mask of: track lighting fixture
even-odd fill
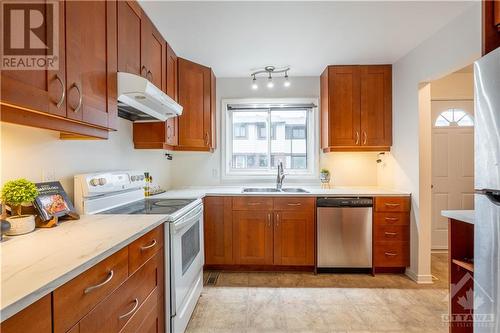
[[[252,84],[251,86],[254,91],[258,89],[257,79],[257,75],[262,74],[267,74],[267,82],[266,86],[271,90],[275,84],[273,80],[273,74],[279,74],[284,73],[284,81],[283,86],[288,88],[291,84],[288,75],[288,71],[291,70],[289,66],[280,67],[278,68],[274,66],[267,66],[261,69],[258,69],[251,74],[252,80]]]

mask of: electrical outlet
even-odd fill
[[[48,182],[55,181],[56,179],[55,170],[53,169],[45,170],[44,168],[42,171],[42,182]]]

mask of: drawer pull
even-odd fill
[[[99,288],[105,285],[111,281],[114,275],[114,271],[112,269],[108,274],[108,276],[103,282],[93,286],[89,287],[88,287],[84,290],[84,294],[87,294],[93,291],[94,290]]]
[[[386,237],[387,236],[392,236],[390,237],[394,236],[397,236],[397,233],[395,232],[385,232]]]
[[[385,252],[385,255],[388,256],[397,256],[398,254],[397,253],[389,252]]]
[[[137,310],[139,303],[138,299],[136,298],[135,297],[134,302],[135,303],[132,309],[128,312],[124,314],[119,316],[119,319],[123,319],[131,315]]]
[[[286,205],[291,206],[301,206],[301,203],[289,203]]]
[[[248,203],[248,206],[256,206],[262,204],[259,202],[252,202]]]
[[[156,239],[153,239],[153,240],[150,245],[143,246],[139,249],[142,251],[147,250],[154,247],[157,243]]]
[[[399,218],[387,217],[384,219],[387,221],[394,222],[399,221]]]
[[[385,203],[385,206],[390,207],[398,207],[401,205],[397,203]]]
[[[268,213],[268,225],[269,229],[271,226],[271,222],[272,216],[271,218],[271,213]]]

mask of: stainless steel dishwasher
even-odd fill
[[[372,265],[372,216],[373,198],[348,197],[340,198],[331,197],[333,198],[317,198],[317,216],[318,220],[317,235],[317,262],[318,272],[367,272],[371,271]]]

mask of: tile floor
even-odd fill
[[[441,315],[448,312],[447,270],[447,254],[433,254],[432,272],[437,279],[433,285],[418,285],[403,275],[378,275],[374,277],[363,275],[328,274],[316,275],[308,273],[221,273],[214,286],[206,285],[187,329],[189,333],[241,332],[248,333],[253,332],[266,333],[277,332],[403,332],[434,333],[447,332],[449,328],[441,321]]]

